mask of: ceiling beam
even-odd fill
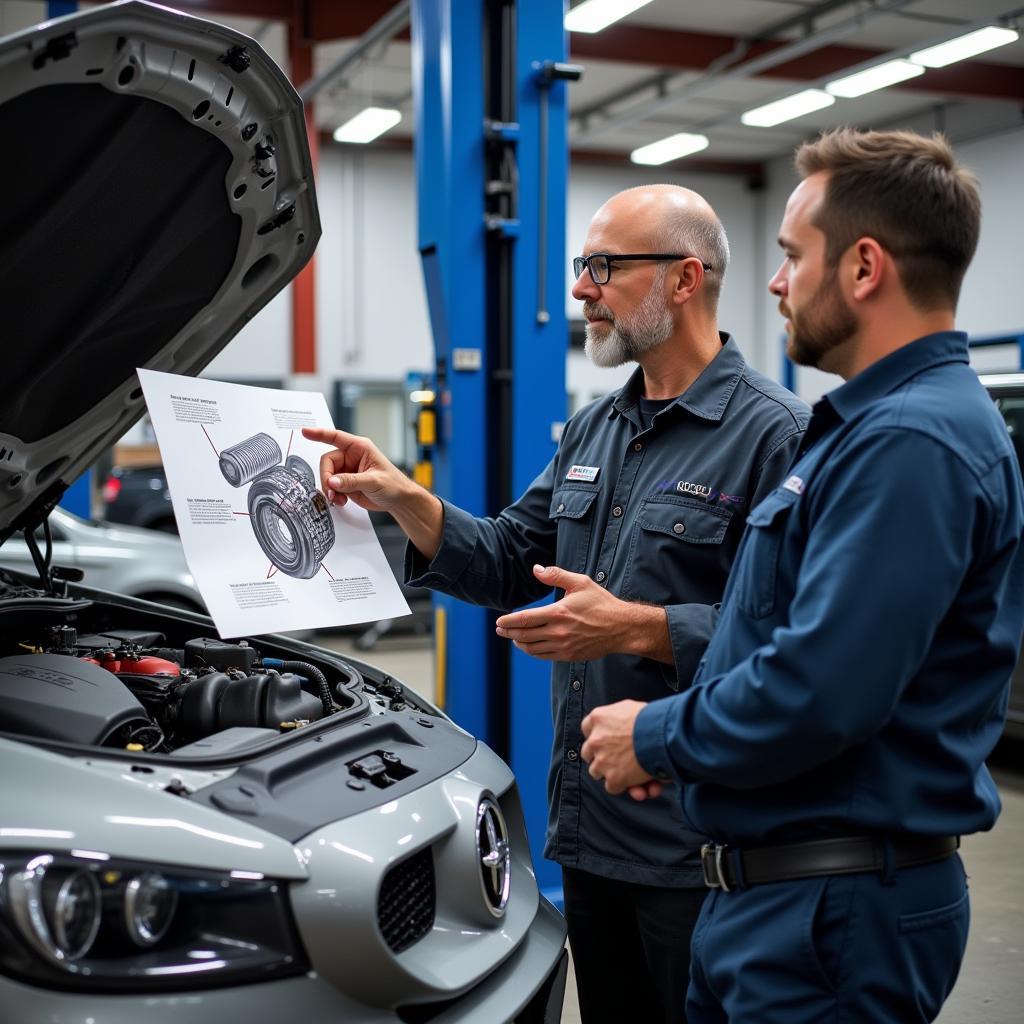
[[[651,65],[664,70],[703,70],[742,42],[741,38],[708,33],[650,28],[642,26],[618,25],[592,35],[570,34],[570,53],[573,60],[597,59],[623,63]],[[929,92],[1015,101],[1024,100],[1024,68],[973,61],[965,61],[947,68],[927,70],[924,75],[894,87],[916,92]],[[797,81],[814,80],[885,55],[888,51],[838,44],[830,44],[764,71],[756,77]],[[745,59],[751,59],[789,44],[789,40],[757,42],[751,45]]]
[[[569,37],[572,60],[594,59],[633,64],[666,71],[703,70],[745,41],[740,37],[694,31],[666,29],[618,23],[596,34],[571,33]],[[893,87],[915,92],[1024,102],[1024,68],[968,60],[944,69],[933,69],[910,81]],[[395,6],[395,0],[361,0],[357,3],[328,0],[301,0],[309,40],[318,42],[359,37]],[[761,73],[758,77],[796,81],[811,81],[884,55],[885,51],[832,43]],[[294,0],[176,0],[176,6],[209,14],[221,14],[290,20],[295,10]],[[744,60],[749,60],[791,43],[791,39],[751,42]],[[409,38],[406,31],[396,38]]]

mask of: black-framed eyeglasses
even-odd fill
[[[694,258],[685,254],[650,253],[644,254],[623,254],[593,253],[588,256],[574,257],[572,267],[577,280],[586,268],[589,272],[593,283],[597,285],[607,284],[610,279],[613,264],[622,261],[671,261]],[[712,266],[702,262],[702,266],[705,272],[711,272]]]

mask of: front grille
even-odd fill
[[[391,868],[384,877],[378,898],[377,913],[378,925],[387,944],[393,952],[400,953],[425,936],[430,930],[434,922],[436,898],[434,869],[431,849],[428,847]]]

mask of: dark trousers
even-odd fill
[[[693,939],[692,978],[686,1008],[690,1024],[821,1024],[827,1022],[886,1024],[923,1024],[934,1020],[955,982],[967,940],[969,907],[966,878],[958,855],[933,864],[900,869],[889,876],[867,873],[759,885],[728,893],[716,891],[705,903]]]
[[[691,936],[707,890],[660,887],[607,879],[578,869],[562,868],[565,911],[583,1024],[685,1024],[684,1004],[689,981]]]

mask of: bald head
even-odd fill
[[[596,212],[590,228],[615,226],[617,234],[626,226],[636,252],[676,252],[696,257],[713,269],[705,272],[702,290],[712,309],[716,309],[729,259],[729,247],[725,232],[715,211],[703,197],[693,190],[670,184],[656,184],[636,187],[615,194]]]

